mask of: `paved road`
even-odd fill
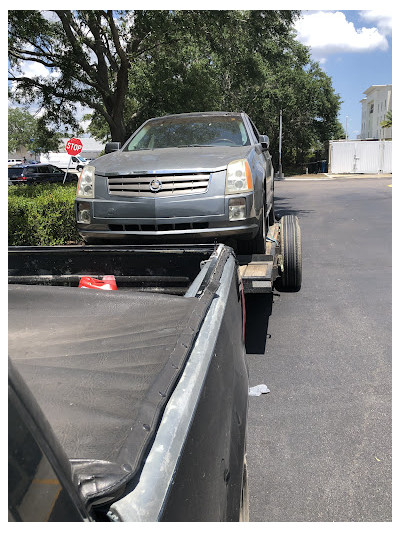
[[[340,179],[308,182],[294,181],[278,181],[275,188],[277,213],[298,215],[301,227],[303,250],[303,284],[301,292],[270,297],[247,297],[249,326],[247,333],[247,347],[251,386],[266,383],[271,393],[258,397],[250,397],[248,436],[248,458],[250,494],[250,520],[271,522],[334,521],[391,521],[391,194],[391,178],[374,179]]]

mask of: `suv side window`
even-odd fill
[[[249,121],[253,132],[257,140],[258,143],[259,141],[259,139],[260,135],[257,129],[250,118],[249,117]]]
[[[41,521],[80,521],[84,519],[76,508],[62,483],[55,472],[42,448],[37,442],[11,397],[9,401],[9,413],[8,446],[9,450],[8,465],[9,510],[8,521],[36,522]]]
[[[50,166],[45,165],[43,166],[37,167],[37,169],[35,173],[41,174],[45,173],[46,174],[50,173],[51,171],[49,167]]]
[[[76,521],[89,520],[90,516],[86,507],[80,496],[71,476],[71,465],[50,427],[31,392],[9,359],[8,365],[8,465],[9,521],[70,521]]]
[[[60,174],[61,172],[62,171],[58,168],[52,165],[49,165],[48,168],[49,168],[49,172],[50,172],[54,174]]]

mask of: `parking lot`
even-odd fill
[[[276,212],[298,215],[302,232],[303,258],[303,286],[299,293],[275,293],[272,297],[260,295],[247,297],[247,348],[251,387],[264,382],[271,391],[267,394],[250,398],[248,436],[248,459],[250,494],[250,520],[272,522],[359,522],[391,520],[391,193],[391,178],[367,179],[344,178],[321,181],[279,181],[275,183]]]

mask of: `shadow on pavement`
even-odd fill
[[[275,206],[275,214],[278,221],[282,216],[287,215],[294,215],[300,217],[304,215],[307,215],[314,212],[314,210],[294,209],[293,208],[294,201],[293,203],[290,198],[286,197],[279,197],[276,193],[274,198]]]
[[[266,341],[268,334],[268,326],[269,318],[272,312],[273,296],[270,292],[266,294],[250,294],[246,295],[246,327],[245,344],[247,354],[265,354],[265,349]]]

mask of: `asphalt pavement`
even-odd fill
[[[383,522],[391,519],[391,178],[383,177],[362,180],[352,177],[341,177],[337,179],[291,180],[275,181],[276,212],[298,215],[302,233],[303,283],[299,293],[274,292],[274,296],[256,295],[247,297],[247,349],[251,386],[265,383],[271,392],[249,399],[248,454],[250,501],[250,521],[279,522]]]

